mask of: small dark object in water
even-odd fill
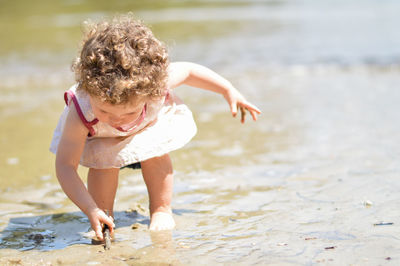
[[[31,240],[40,241],[44,239],[44,236],[40,234],[32,234],[27,237]]]
[[[391,260],[391,257],[386,257],[385,260]]]
[[[36,244],[40,244],[45,238],[45,236],[41,234],[37,233],[35,234],[31,234],[27,235],[27,237],[29,240],[33,240]]]
[[[325,247],[325,250],[335,249],[337,247],[335,246],[331,246],[329,247]]]
[[[379,223],[375,223],[374,226],[379,226],[392,225],[395,223],[391,222],[381,222]]]
[[[315,237],[306,237],[305,240],[314,240],[318,238]]]
[[[135,230],[140,228],[140,224],[138,223],[133,224],[131,225],[131,229]]]

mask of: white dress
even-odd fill
[[[121,129],[117,129],[107,124],[97,120],[94,115],[89,100],[89,95],[85,92],[80,90],[76,90],[77,86],[76,84],[65,93],[64,97],[67,104],[60,118],[51,142],[50,151],[56,154],[58,146],[64,127],[70,104],[74,104],[83,123],[89,130],[89,134],[86,140],[84,150],[81,157],[80,164],[87,167],[100,169],[109,168],[119,168],[155,157],[160,156],[182,147],[190,141],[196,133],[197,129],[191,112],[187,106],[171,91],[164,97],[160,97],[156,100],[147,103],[140,120],[136,126],[129,130],[125,131]]]

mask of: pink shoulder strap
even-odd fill
[[[165,102],[167,102],[169,100],[170,94],[168,89],[166,92],[164,103]]]
[[[64,93],[64,99],[67,106],[69,105],[69,101],[68,96],[70,96],[74,104],[78,114],[83,124],[88,128],[89,132],[88,136],[93,136],[95,135],[95,131],[93,127],[97,122],[98,124],[98,119],[96,118],[91,121],[87,121],[81,109],[77,99],[75,95],[72,91],[69,90]]]

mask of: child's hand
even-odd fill
[[[172,230],[175,226],[175,222],[173,218],[171,213],[161,212],[156,212],[151,215],[151,220],[149,228],[150,232],[151,231]]]
[[[110,229],[110,234],[113,234],[114,229],[115,225],[113,221],[112,217],[107,216],[101,209],[97,208],[93,210],[88,214],[88,217],[90,221],[92,229],[93,229],[98,240],[103,241],[102,224],[107,224]]]
[[[238,109],[240,110],[241,114],[241,123],[245,123],[246,109],[251,114],[254,121],[258,120],[257,119],[257,115],[261,113],[261,111],[254,105],[249,102],[244,98],[240,92],[233,88],[229,90],[228,90],[226,94],[224,94],[224,97],[227,101],[230,107],[233,117],[236,117]]]

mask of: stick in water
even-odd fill
[[[103,235],[105,243],[104,244],[104,248],[105,250],[109,250],[111,246],[111,242],[110,231],[109,226],[106,224],[104,224],[103,228],[102,232],[103,230]],[[109,216],[109,212],[107,211],[105,211],[107,216]]]

